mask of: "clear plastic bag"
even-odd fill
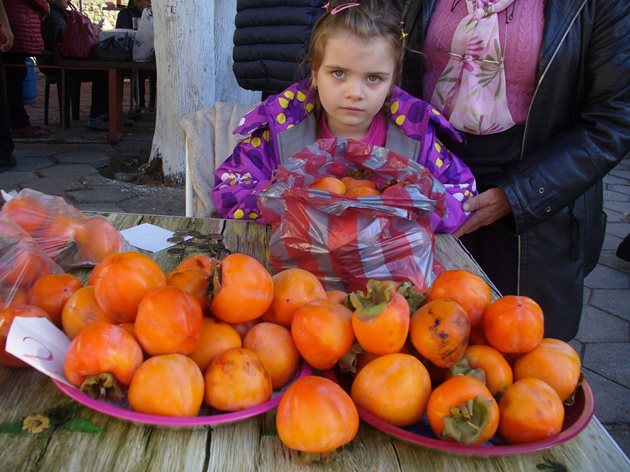
[[[12,304],[26,304],[28,300],[28,295],[31,287],[42,275],[62,273],[63,271],[22,228],[7,215],[0,211],[0,311]]]
[[[277,270],[293,267],[299,267],[310,271],[319,277],[327,289],[364,290],[368,279],[409,281],[422,290],[431,284],[440,266],[434,259],[434,236],[429,219],[433,211],[441,215],[445,212],[445,191],[441,183],[423,166],[387,149],[350,140],[327,139],[318,141],[298,153],[277,170],[267,189],[259,195],[259,206],[265,220],[272,225],[270,248],[272,260]],[[382,190],[379,195],[359,197],[347,197],[309,188],[312,183],[328,175],[339,178],[358,174],[366,176]]]
[[[92,266],[99,262],[112,253],[132,250],[133,248],[123,237],[117,229],[101,216],[84,214],[75,207],[65,202],[62,197],[49,195],[30,189],[23,189],[4,204],[1,211],[18,224],[40,245],[44,252],[65,270],[81,267]]]

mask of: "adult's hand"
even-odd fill
[[[9,51],[13,46],[14,36],[10,28],[6,28],[4,25],[0,25],[0,51],[5,52]]]
[[[14,36],[9,23],[4,6],[1,0],[0,3],[0,52],[5,52],[10,50],[13,46]]]
[[[472,232],[484,226],[487,226],[512,212],[511,207],[502,189],[495,186],[471,198],[465,202],[463,206],[464,210],[473,212],[472,216],[455,232],[455,236],[459,237]]]

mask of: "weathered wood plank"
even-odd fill
[[[40,434],[0,434],[0,471],[54,471],[77,470],[106,471],[145,471],[149,470],[186,471],[305,471],[296,453],[284,447],[275,432],[274,412],[229,425],[212,428],[192,428],[172,429],[132,424],[80,407],[75,415],[91,420],[105,430],[99,434],[81,433],[52,428]],[[431,470],[475,471],[536,470],[538,465],[549,461],[564,465],[570,472],[599,470],[630,471],[630,463],[595,417],[580,435],[570,441],[544,452],[504,457],[471,457],[444,453],[393,438],[364,423],[354,441],[330,462],[316,466],[319,472],[350,470],[376,472]],[[234,221],[123,214],[112,214],[107,217],[121,230],[147,221],[172,230],[193,229],[206,233],[223,233],[228,249],[253,255],[269,267],[269,255],[266,243],[270,232],[266,226]],[[0,424],[21,420],[25,416],[40,413],[71,401],[45,376],[31,369],[9,369],[0,366]],[[437,258],[447,268],[465,268],[483,275],[476,263],[465,253],[457,239],[451,236],[437,235]],[[170,270],[184,257],[162,252],[150,255],[166,270]]]

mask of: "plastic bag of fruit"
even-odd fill
[[[423,166],[385,148],[345,139],[322,139],[302,150],[278,168],[266,190],[259,195],[259,207],[266,221],[272,225],[270,248],[273,263],[278,270],[290,267],[299,267],[315,273],[328,289],[364,290],[368,279],[410,281],[422,290],[431,284],[435,273],[442,269],[434,258],[434,237],[430,222],[432,211],[442,215],[445,211],[445,190],[441,183]],[[357,194],[349,191],[336,193],[332,186],[320,186],[321,180],[330,176],[345,183],[346,189],[361,181],[364,187],[373,187],[375,191]]]
[[[33,284],[43,275],[62,273],[63,271],[22,228],[7,215],[0,211],[0,311],[13,304],[24,304],[28,302],[28,295]]]
[[[73,268],[95,265],[111,253],[128,251],[133,249],[116,228],[102,216],[85,214],[72,205],[67,203],[62,197],[45,194],[31,189],[24,189],[15,195],[9,196],[2,208],[2,213],[8,215],[30,235],[53,260],[66,270]]]

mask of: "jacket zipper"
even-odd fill
[[[567,27],[564,34],[558,43],[552,55],[538,81],[528,109],[524,130],[521,151],[519,157],[519,161],[522,161],[525,145],[525,140],[527,135],[528,125],[530,121],[530,115],[533,103],[539,90],[540,86],[546,75],[560,48],[564,42],[568,34],[585,5],[588,0],[584,0],[577,9],[575,14],[571,21]],[[517,237],[517,289],[517,295],[520,295],[521,277],[522,245],[522,237],[519,233]]]

